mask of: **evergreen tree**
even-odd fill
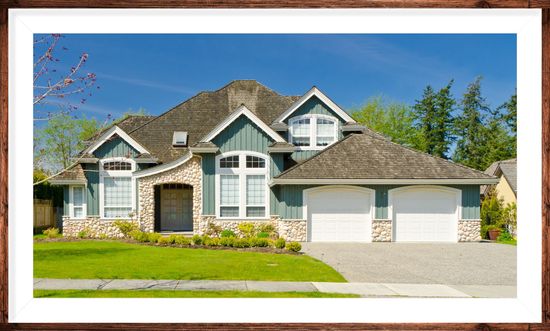
[[[416,147],[421,150],[428,153],[439,157],[446,158],[452,139],[451,129],[452,125],[452,113],[456,102],[451,93],[451,88],[453,84],[453,79],[447,85],[436,92],[429,85],[424,89],[422,99],[417,101],[413,108],[416,127],[419,131],[419,139]]]
[[[489,108],[484,98],[481,93],[481,77],[477,77],[473,83],[469,84],[463,98],[460,103],[462,114],[454,119],[454,129],[455,133],[458,138],[455,151],[453,157],[454,161],[479,170],[484,170],[488,165],[486,155],[489,149],[487,143],[488,130],[484,125],[484,120]]]

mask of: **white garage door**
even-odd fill
[[[313,241],[363,242],[367,241],[371,241],[371,216],[372,194],[368,189],[349,187],[339,187],[335,188],[327,188],[315,189],[306,193],[308,221],[308,240]]]
[[[457,242],[457,234],[458,210],[460,204],[460,191],[448,188],[411,188],[409,189],[398,189],[394,192],[390,192],[390,203],[393,207],[393,213],[395,241],[442,241]]]

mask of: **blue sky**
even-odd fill
[[[516,36],[500,34],[452,35],[448,34],[412,35],[230,35],[74,35],[65,35],[60,44],[68,49],[57,53],[61,64],[73,65],[83,51],[90,55],[84,70],[96,73],[99,87],[74,114],[105,119],[108,113],[116,117],[129,110],[143,108],[150,114],[158,115],[201,91],[218,89],[235,79],[254,79],[282,94],[300,95],[315,85],[346,110],[358,107],[372,96],[383,95],[390,100],[412,104],[419,98],[427,83],[440,88],[451,79],[455,79],[453,94],[459,98],[468,84],[478,75],[483,76],[482,90],[490,105],[494,108],[507,100],[516,89]]]

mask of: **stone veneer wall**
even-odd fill
[[[269,223],[274,226],[280,237],[284,238],[288,241],[306,241],[307,239],[306,231],[307,227],[305,220],[282,220],[276,215],[272,215],[269,220],[224,220],[218,219],[213,215],[205,215],[207,216],[202,216],[194,229],[194,233],[201,235],[205,234],[208,228],[208,223],[213,223],[222,227],[222,229],[229,229],[239,235],[238,224],[244,222],[249,222],[258,225]]]
[[[154,209],[155,205],[154,200],[154,186],[160,184],[177,183],[191,185],[193,188],[193,225],[194,229],[199,225],[202,206],[202,183],[201,162],[199,157],[192,157],[191,159],[173,169],[145,177],[138,178],[139,204],[139,217],[142,231],[149,232],[154,232],[154,218],[155,214]]]
[[[98,238],[103,235],[110,238],[121,238],[124,236],[114,224],[113,226],[114,220],[101,220],[97,217],[90,217],[86,219],[71,219],[67,216],[63,216],[63,235],[67,237],[77,237],[80,232],[83,231],[87,232],[87,235],[93,238]],[[138,224],[138,220],[132,220],[133,223]]]
[[[392,220],[386,220],[378,219],[376,220],[372,220],[372,242],[392,242]]]
[[[458,225],[458,242],[466,242],[481,241],[481,220],[459,220]]]

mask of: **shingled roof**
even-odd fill
[[[486,174],[497,176],[503,175],[506,179],[513,191],[517,194],[517,159],[512,159],[505,160],[497,161],[490,165],[485,171]],[[481,191],[484,195],[488,187],[482,186]]]
[[[156,157],[164,163],[172,161],[184,155],[189,150],[185,147],[172,147],[172,137],[174,131],[184,131],[188,133],[188,146],[192,146],[205,136],[233,111],[243,104],[253,113],[266,123],[270,123],[295,102],[300,96],[282,96],[254,80],[236,80],[218,90],[211,92],[202,92],[142,125],[127,132],[130,136],[141,144]]]
[[[494,179],[494,177],[473,169],[424,153],[408,148],[371,134],[351,134],[345,138],[329,147],[315,156],[285,171],[275,178],[280,180],[293,179]]]
[[[53,184],[57,182],[65,182],[69,181],[73,182],[86,182],[86,178],[81,164],[77,164],[72,167],[66,170],[54,177],[48,180]]]

